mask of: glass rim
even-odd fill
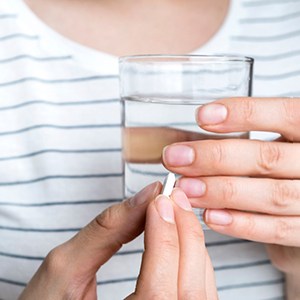
[[[119,57],[119,63],[150,63],[170,63],[175,62],[173,63],[189,62],[194,63],[192,62],[215,63],[241,62],[253,64],[254,60],[252,57],[235,55],[221,55],[189,54],[145,54],[141,55],[133,55],[123,56]],[[165,61],[162,59],[171,59]],[[179,60],[182,59],[182,61]]]

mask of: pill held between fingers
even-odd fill
[[[169,172],[169,173],[166,177],[163,184],[162,194],[168,197],[170,196],[174,187],[176,180],[175,174],[171,172]]]

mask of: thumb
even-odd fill
[[[67,251],[70,263],[81,273],[91,272],[93,276],[100,267],[116,252],[122,247],[122,245],[131,241],[143,232],[146,212],[148,204],[158,195],[161,189],[161,182],[156,182],[147,186],[133,197],[115,205],[111,206],[104,211],[93,220],[68,242],[62,245]]]
[[[132,198],[126,200],[119,204],[110,207],[100,214],[94,220],[81,230],[70,240],[52,250],[48,255],[21,295],[20,299],[64,299],[63,295],[82,289],[81,292],[93,291],[85,288],[95,284],[95,275],[99,268],[125,243],[129,242],[141,233],[144,228],[146,210],[149,202],[157,196],[161,189],[161,183],[157,182],[146,187]]]

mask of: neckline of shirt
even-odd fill
[[[68,38],[57,32],[41,20],[27,5],[23,0],[11,0],[10,3],[18,15],[18,20],[24,29],[30,31],[34,28],[34,33],[39,36],[39,43],[44,52],[53,55],[53,53],[57,53],[59,55],[68,55],[72,56],[74,62],[90,70],[105,74],[118,74],[118,57],[114,55],[91,48],[78,43]],[[228,51],[229,37],[229,31],[237,20],[238,0],[230,0],[230,2],[227,15],[221,26],[212,38],[199,48],[189,53],[192,54],[216,54],[220,53],[224,54]],[[219,48],[221,44],[223,48]]]

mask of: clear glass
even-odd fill
[[[253,59],[248,57],[229,56],[175,55],[145,55],[141,56],[133,56],[121,57],[119,62],[120,70],[120,89],[123,111],[122,115],[123,129],[124,192],[124,197],[130,197],[151,182],[163,179],[168,172],[161,163],[162,150],[165,146],[176,142],[206,139],[249,138],[249,133],[245,132],[226,134],[216,134],[204,131],[195,123],[195,111],[197,107],[221,98],[243,96],[251,96],[252,73],[253,67]]]

